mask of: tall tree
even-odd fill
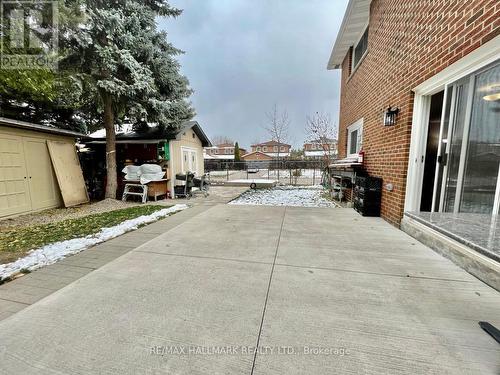
[[[241,160],[240,150],[238,142],[235,142],[234,149],[234,161],[236,162],[240,162]]]
[[[278,142],[278,148],[277,157],[278,165],[277,176],[279,181],[280,165],[280,152],[281,144],[287,141],[289,136],[289,130],[291,122],[288,114],[287,110],[279,111],[277,105],[275,104],[272,110],[266,114],[268,122],[265,128],[272,140]]]
[[[82,81],[88,89],[88,104],[96,103],[97,113],[101,115],[106,134],[106,161],[107,171],[106,198],[115,198],[117,185],[116,143],[115,124],[125,120],[135,123],[140,122],[155,122],[161,127],[174,127],[194,116],[194,111],[187,99],[191,93],[187,79],[180,74],[180,66],[175,57],[182,52],[169,43],[165,32],[157,31],[156,17],[178,17],[182,11],[170,6],[166,0],[85,0],[84,8],[89,21],[82,27],[81,32],[73,41],[73,54],[65,61],[69,66],[77,66]]]
[[[81,92],[79,82],[66,70],[60,66],[55,69],[49,66],[38,65],[31,67],[21,67],[17,69],[0,69],[0,115],[39,123],[84,131],[85,127],[83,123],[76,120],[73,116],[75,110],[78,106]],[[11,17],[4,17],[0,22],[0,35],[2,39],[3,53],[19,55],[33,55],[42,56],[56,64],[63,58],[67,52],[65,43],[79,32],[79,26],[84,20],[83,13],[79,4],[58,0],[56,4],[44,2],[23,2],[9,5],[15,9],[21,10],[37,21],[33,23],[26,20],[22,27],[15,35],[24,34],[24,43],[13,46],[11,42],[12,32],[9,22],[13,22]],[[53,5],[57,7],[57,26],[54,19]],[[57,50],[53,44],[57,40]],[[33,43],[32,39],[38,41]]]

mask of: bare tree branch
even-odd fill
[[[272,110],[266,114],[267,119],[268,123],[265,127],[265,129],[273,140],[280,143],[285,143],[288,139],[289,133],[289,129],[291,122],[288,113],[286,109],[279,113],[276,103]]]
[[[217,135],[213,137],[212,138],[212,142],[214,145],[229,144],[234,144],[234,141],[229,137],[227,136]]]
[[[333,122],[329,114],[321,114],[317,111],[314,116],[307,116],[305,129],[308,137],[308,141],[319,144],[324,152],[323,158],[326,166],[330,164],[332,157],[336,152],[337,126]]]
[[[291,122],[288,113],[286,109],[281,112],[278,109],[277,105],[275,104],[272,110],[266,114],[268,122],[267,126],[264,127],[268,133],[272,140],[278,142],[277,153],[278,166],[277,175],[279,181],[280,164],[279,166],[280,158],[280,152],[281,144],[288,140],[289,133],[289,129]]]

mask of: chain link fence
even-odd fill
[[[226,181],[260,179],[275,180],[282,184],[298,186],[318,185],[322,183],[324,164],[324,160],[313,160],[247,161],[240,162],[205,160],[205,171],[208,175],[209,180],[211,184],[223,183]]]

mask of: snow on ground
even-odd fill
[[[31,251],[28,255],[11,263],[0,265],[0,280],[9,277],[22,270],[26,269],[31,271],[56,262],[64,257],[78,253],[92,246],[119,236],[125,233],[136,229],[141,225],[148,224],[177,212],[189,208],[184,204],[178,204],[171,207],[159,210],[149,215],[143,215],[133,219],[127,220],[115,226],[107,228],[102,228],[100,232],[84,237],[53,243]]]
[[[250,178],[248,179],[240,179],[230,180],[230,182],[243,183],[247,183],[249,184],[254,183],[271,184],[276,183],[279,181],[268,179],[260,179],[258,178],[254,179]]]
[[[233,170],[229,170],[229,173],[225,170],[221,171],[211,171],[207,173],[209,173],[211,177],[224,177],[228,175],[228,174],[231,175],[241,172],[242,171]]]
[[[284,170],[280,170],[279,174],[281,179],[285,177],[289,178],[290,174],[290,170],[292,174],[292,178],[295,178],[294,174],[297,170],[301,174],[297,177],[299,178],[315,178],[319,181],[321,178],[322,174],[322,170],[318,169],[314,170],[314,169],[288,169]],[[277,172],[279,171],[275,170],[270,170],[269,172],[269,176],[272,177],[277,177],[278,173]]]
[[[321,187],[315,186],[303,187],[285,186],[268,189],[254,190],[246,192],[236,199],[230,202],[229,204],[240,205],[258,205],[281,206],[310,207],[335,207],[335,204],[322,196],[325,190]]]

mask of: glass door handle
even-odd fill
[[[442,164],[444,167],[447,163],[448,158],[448,154],[446,153],[443,155],[439,155],[438,158],[438,163]]]

